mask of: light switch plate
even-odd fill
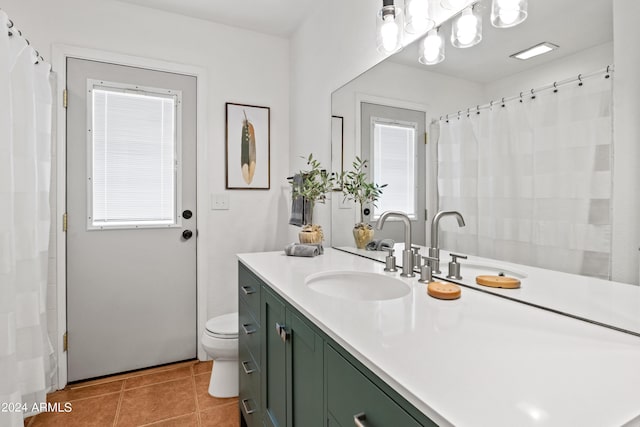
[[[211,197],[211,209],[214,210],[228,210],[229,208],[229,195],[227,194],[212,194]]]

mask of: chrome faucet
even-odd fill
[[[377,221],[375,227],[377,230],[381,230],[388,217],[392,216],[400,218],[404,222],[405,228],[405,248],[402,252],[402,271],[401,276],[406,277],[414,277],[415,275],[413,271],[413,254],[411,248],[412,245],[411,240],[411,222],[407,214],[399,211],[384,211]]]
[[[433,217],[431,227],[431,246],[428,252],[430,257],[437,259],[437,261],[432,261],[433,273],[437,274],[441,273],[439,266],[440,266],[439,255],[439,239],[438,235],[439,227],[439,223],[442,218],[446,216],[455,216],[457,220],[459,227],[463,227],[466,225],[464,219],[461,214],[457,211],[440,211]]]

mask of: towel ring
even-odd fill
[[[506,98],[502,97],[502,105],[501,105],[504,109],[505,105],[505,99]]]
[[[579,74],[578,77],[579,82],[578,86],[583,86],[583,82],[581,76],[581,74]]]
[[[553,92],[556,93],[558,92],[557,86],[557,82],[554,82],[553,85],[554,89]]]
[[[523,92],[520,92],[519,96],[520,98],[519,102],[522,103],[523,103]]]
[[[532,89],[530,90],[531,94],[531,99],[535,99],[536,97],[534,90],[535,89]]]

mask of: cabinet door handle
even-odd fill
[[[249,399],[243,399],[242,402],[242,404],[246,414],[249,415],[256,412],[256,409],[249,409],[248,406]]]
[[[276,321],[275,327],[278,334],[284,343],[288,340],[289,333],[287,330],[285,325],[281,325],[277,322]]]
[[[241,289],[245,295],[249,295],[254,293],[256,292],[255,289],[250,286],[241,286]]]
[[[368,427],[369,425],[366,421],[366,414],[364,412],[354,415],[354,423],[356,427]]]
[[[249,368],[248,366],[250,362],[248,361],[245,361],[241,362],[243,369],[246,374],[250,374],[256,371],[254,370],[256,369]]]
[[[249,335],[255,333],[256,331],[256,329],[254,328],[250,328],[248,327],[252,325],[250,323],[246,324],[242,323],[242,328],[245,334]]]

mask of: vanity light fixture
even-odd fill
[[[420,34],[432,29],[435,25],[435,21],[431,17],[429,0],[405,0],[405,31],[413,34],[417,33]]]
[[[491,18],[491,22],[494,27],[499,28],[507,28],[515,26],[523,22],[528,17],[528,0],[492,0]]]
[[[519,52],[518,52],[509,56],[520,60],[526,60],[552,51],[559,48],[559,46],[552,43],[547,42],[543,42]]]
[[[445,57],[445,44],[444,39],[440,33],[439,28],[436,28],[429,31],[426,37],[420,42],[419,53],[420,53],[419,62],[425,65],[434,65],[443,61]]]
[[[455,18],[452,24],[451,38],[451,42],[454,47],[463,48],[467,48],[478,44],[482,39],[482,17],[479,11],[480,7],[477,3],[464,9],[460,15]]]
[[[391,54],[399,51],[402,47],[402,37],[404,28],[403,21],[403,14],[401,8],[394,5],[394,0],[383,0],[383,6],[378,13],[376,29],[377,37],[377,48],[380,53]]]

